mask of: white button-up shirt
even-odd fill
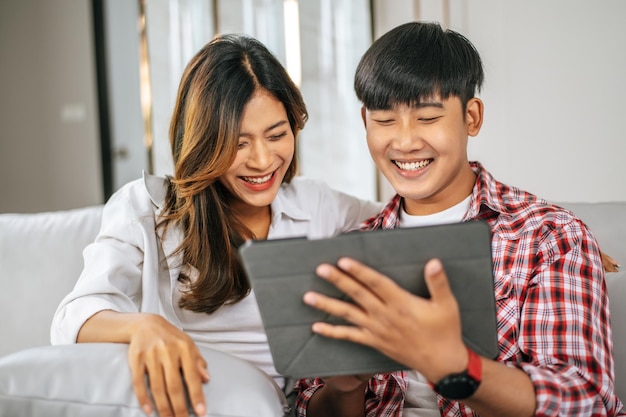
[[[155,232],[156,223],[163,206],[166,190],[166,182],[164,178],[144,174],[144,178],[127,184],[112,196],[104,207],[101,228],[96,240],[84,250],[85,267],[74,288],[62,301],[55,314],[51,328],[51,340],[53,344],[75,343],[79,330],[87,319],[102,310],[158,313],[188,333],[196,343],[233,354],[251,362],[273,377],[282,387],[282,379],[274,368],[257,304],[252,294],[236,304],[222,307],[212,314],[197,313],[179,308],[180,288],[178,277],[181,271],[181,257],[172,255],[183,239],[181,228],[172,227],[160,239]],[[381,204],[361,200],[331,189],[323,182],[296,176],[290,184],[284,184],[272,204],[272,218],[268,239],[303,236],[318,238],[330,237],[358,226],[360,222],[378,213]]]

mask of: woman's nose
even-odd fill
[[[265,140],[259,140],[253,142],[253,144],[248,162],[248,165],[256,169],[263,170],[267,168],[271,165],[272,161],[271,152]]]

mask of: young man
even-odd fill
[[[356,71],[355,90],[361,102],[369,149],[374,161],[398,193],[379,214],[363,227],[368,230],[438,224],[483,219],[491,226],[494,287],[497,307],[499,354],[496,360],[481,357],[464,346],[457,301],[451,292],[443,265],[436,258],[426,264],[425,275],[431,298],[426,300],[408,293],[381,274],[353,260],[342,258],[337,265],[320,265],[317,272],[355,300],[354,305],[313,293],[304,294],[305,303],[346,320],[354,326],[315,323],[313,331],[322,335],[369,345],[408,367],[409,371],[386,375],[343,377],[300,381],[297,412],[310,417],[321,415],[398,415],[491,416],[583,416],[626,415],[615,393],[609,308],[599,247],[585,225],[570,213],[528,193],[496,181],[480,163],[467,161],[467,137],[478,135],[483,119],[483,102],[474,95],[481,87],[484,75],[479,54],[464,36],[431,23],[410,23],[395,28],[376,41],[364,55]]]

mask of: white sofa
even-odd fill
[[[59,366],[68,355],[61,355],[57,349],[49,346],[49,328],[52,316],[62,297],[70,291],[82,267],[82,249],[98,232],[102,206],[96,206],[66,211],[30,214],[0,214],[0,416],[18,415],[7,411],[9,392],[15,385],[15,373],[22,373],[25,379],[34,378],[33,394],[41,395],[40,385],[52,385],[44,397],[63,391],[63,381],[60,388],[47,381],[38,380],[41,374],[29,375],[23,365],[28,361],[44,362],[48,355],[52,355]],[[621,300],[626,297],[626,202],[614,203],[567,203],[561,204],[573,211],[587,223],[596,236],[602,249],[623,265],[622,272],[606,274],[611,304],[615,354],[617,392],[622,400],[626,399],[626,304]],[[227,363],[217,369],[209,369],[213,376],[213,383],[206,386],[206,398],[221,398],[227,410],[214,408],[214,412],[223,412],[230,416],[246,416],[283,415],[284,395],[275,393],[271,382],[257,375],[256,369],[234,358],[225,359],[217,352],[203,350],[206,356],[216,355],[216,360],[206,359],[210,363]],[[115,381],[114,375],[124,375],[127,367],[125,361],[106,366],[108,360],[120,354],[115,351],[125,347],[83,346],[59,347],[66,350],[73,349],[74,361],[68,361],[65,375],[69,378],[73,375],[79,383],[81,374],[91,367],[100,367],[103,382],[109,376]],[[216,390],[215,372],[224,372],[224,383],[243,384],[237,378],[241,376],[265,387],[255,392],[246,393],[248,400],[242,403],[258,402],[247,409],[238,401],[240,408],[233,411],[228,395]],[[124,405],[124,410],[112,409],[111,414],[101,413],[96,415],[142,415],[129,389],[130,385],[117,384],[120,393],[117,399],[122,402],[127,400],[131,405]],[[87,415],[86,410],[62,408],[58,415]],[[46,412],[38,414],[34,406],[28,415],[57,415],[50,413],[50,402],[40,404]],[[93,362],[94,350],[98,350],[99,361]],[[240,375],[233,375],[229,367],[239,369]],[[96,392],[97,400],[102,404],[102,396]],[[243,395],[238,389],[239,399]],[[88,408],[94,404],[83,404]],[[261,401],[265,404],[262,412]]]
[[[30,214],[0,214],[0,417],[81,417],[85,416],[112,417],[145,417],[133,393],[126,352],[128,346],[121,344],[84,344],[61,346],[49,346],[51,318],[61,300],[72,288],[82,268],[82,249],[93,240],[99,229],[102,205],[65,211]],[[209,366],[212,381],[204,387],[209,417],[280,417],[289,412],[286,398],[273,379],[249,363],[218,351],[202,348],[201,351]]]

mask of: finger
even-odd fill
[[[182,370],[184,379],[186,384],[190,402],[197,416],[203,417],[206,413],[206,404],[202,384],[208,380],[208,373],[204,367],[202,367],[203,359],[199,360],[195,359],[195,354],[191,353],[184,356],[182,362]]]
[[[197,366],[199,371],[202,376],[202,380],[204,383],[209,382],[210,378],[210,375],[207,368],[208,366],[207,362],[204,359],[201,355],[197,361]]]
[[[159,416],[173,416],[173,411],[171,407],[166,388],[165,378],[160,363],[154,363],[153,366],[148,366],[148,377],[153,400]]]
[[[453,297],[447,276],[439,259],[431,259],[426,263],[424,271],[425,281],[430,294],[432,301],[436,302],[444,300],[448,297]]]
[[[318,275],[334,285],[337,288],[352,299],[356,303],[364,307],[369,310],[383,307],[379,292],[380,285],[373,281],[387,279],[386,277],[364,265],[350,259],[344,258],[338,262],[339,268],[326,264],[319,265],[316,271]],[[370,276],[375,274],[375,279]]]
[[[367,330],[355,326],[335,325],[323,322],[317,322],[312,325],[312,331],[317,334],[330,338],[350,341],[353,342],[370,346],[374,346],[376,341],[372,338]]]
[[[369,290],[373,294],[378,298],[383,300],[394,295],[400,288],[392,279],[381,273],[360,262],[350,258],[340,258],[337,264],[340,268]]]
[[[164,366],[164,375],[167,393],[174,417],[188,417],[187,400],[186,402],[185,392],[183,384],[183,377],[181,374],[181,364],[178,362],[171,362]]]
[[[152,415],[153,411],[152,403],[151,403],[146,383],[146,370],[142,362],[137,358],[129,358],[130,369],[133,388],[140,406],[146,415]]]
[[[360,326],[366,324],[369,320],[367,314],[361,308],[354,304],[340,300],[317,293],[309,291],[304,294],[303,299],[306,304],[332,315],[343,319],[355,325]]]

